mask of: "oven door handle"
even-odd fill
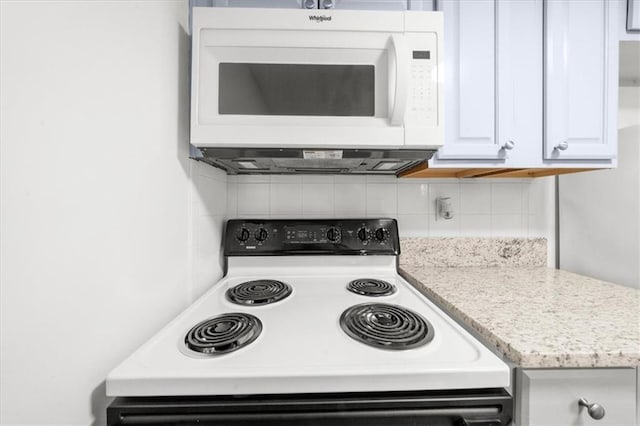
[[[409,62],[406,38],[403,34],[393,34],[391,40],[394,53],[394,59],[395,69],[394,78],[395,82],[393,82],[394,86],[393,107],[390,117],[390,124],[394,126],[400,126],[403,124],[407,106],[409,83]]]
[[[117,417],[120,422],[108,424],[123,425],[192,424],[198,422],[204,424],[211,422],[233,425],[237,423],[252,424],[276,425],[283,421],[307,422],[312,419],[320,424],[324,424],[328,421],[341,420],[341,421],[376,418],[383,418],[387,419],[407,417],[416,418],[423,420],[434,417],[447,418],[457,426],[500,426],[504,424],[498,419],[493,419],[499,412],[495,407],[453,407],[451,408],[432,408],[418,409],[347,411],[331,412],[306,412],[256,413],[164,413],[160,414],[142,413],[120,413]]]

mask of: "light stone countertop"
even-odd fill
[[[640,366],[640,290],[630,288],[543,266],[471,267],[450,267],[434,266],[404,244],[400,262],[400,272],[402,276],[464,324],[475,330],[489,344],[493,345],[510,360],[522,367],[529,368],[609,367]]]

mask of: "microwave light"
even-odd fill
[[[259,169],[259,168],[255,163],[255,161],[245,160],[247,161],[238,161],[234,162],[238,165],[239,168],[244,169]]]
[[[372,169],[375,170],[384,171],[395,170],[402,166],[406,162],[394,161],[384,161],[379,163]]]

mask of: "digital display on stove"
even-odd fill
[[[303,226],[284,226],[285,236],[285,240],[287,243],[300,244],[328,243],[329,241],[326,235],[327,226],[311,225],[307,225]]]

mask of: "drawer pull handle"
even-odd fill
[[[600,405],[596,403],[590,404],[585,398],[581,398],[578,402],[580,407],[586,407],[591,418],[598,420],[602,419],[605,415],[605,409]]]

